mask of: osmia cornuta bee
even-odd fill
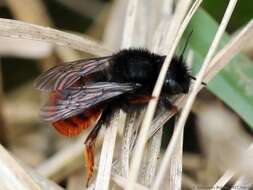
[[[74,136],[80,134],[85,128],[94,127],[85,141],[85,158],[88,171],[88,180],[92,177],[93,173],[94,159],[94,146],[95,140],[105,116],[108,111],[115,108],[123,108],[127,106],[145,104],[152,98],[151,94],[156,81],[166,56],[155,54],[143,49],[124,49],[110,56],[91,59],[73,61],[69,63],[56,66],[41,74],[37,80],[35,85],[37,89],[41,90],[50,91],[50,95],[49,100],[45,106],[41,109],[41,115],[44,120],[51,122],[57,131],[66,136]],[[180,57],[174,56],[167,72],[160,99],[165,102],[169,109],[172,104],[170,102],[170,97],[174,95],[188,92],[191,79],[196,79],[190,75],[184,61],[183,54]]]

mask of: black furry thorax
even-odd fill
[[[124,49],[112,55],[112,65],[110,71],[112,78],[109,80],[116,82],[127,82],[138,83],[142,85],[142,91],[146,91],[147,95],[151,93],[159,74],[161,68],[166,56],[153,53],[145,49]],[[182,93],[187,93],[190,85],[190,81],[189,72],[187,67],[182,57],[173,56],[173,57],[166,75],[165,84],[164,82],[163,92],[169,95],[172,95]]]

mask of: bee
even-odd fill
[[[40,90],[50,92],[49,100],[42,108],[40,114],[45,121],[51,122],[54,128],[61,134],[67,136],[74,136],[80,134],[83,130],[93,127],[85,142],[84,156],[88,173],[87,184],[93,175],[94,159],[94,147],[96,138],[104,120],[108,112],[116,108],[123,108],[131,106],[147,104],[152,98],[152,91],[166,56],[156,54],[144,49],[124,49],[110,56],[74,61],[67,64],[63,64],[55,66],[39,76],[35,83],[35,87]],[[165,102],[169,109],[173,107],[170,98],[174,95],[186,93],[189,91],[190,81],[195,78],[191,76],[183,58],[183,52],[181,56],[174,56],[167,71],[161,94],[160,100]]]

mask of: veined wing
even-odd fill
[[[68,118],[78,114],[107,100],[114,98],[125,93],[132,92],[141,85],[134,83],[125,83],[103,82],[98,82],[96,83],[92,83],[88,85],[80,87],[72,87],[59,91],[54,91],[50,97],[49,101],[41,110],[41,115],[44,120],[49,121],[55,121]]]
[[[37,79],[35,82],[35,88],[39,89],[40,90],[50,91],[57,90],[61,90],[65,89],[69,87],[82,77],[105,69],[109,65],[111,58],[111,56],[107,57],[103,57],[91,59],[81,60],[74,61],[69,63],[58,65],[41,74]]]

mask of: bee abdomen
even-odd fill
[[[96,125],[101,116],[102,112],[102,110],[90,110],[88,111],[87,111],[78,115],[65,119],[53,122],[52,124],[57,131],[61,134],[65,136],[70,136],[68,137],[79,135],[83,130]]]

